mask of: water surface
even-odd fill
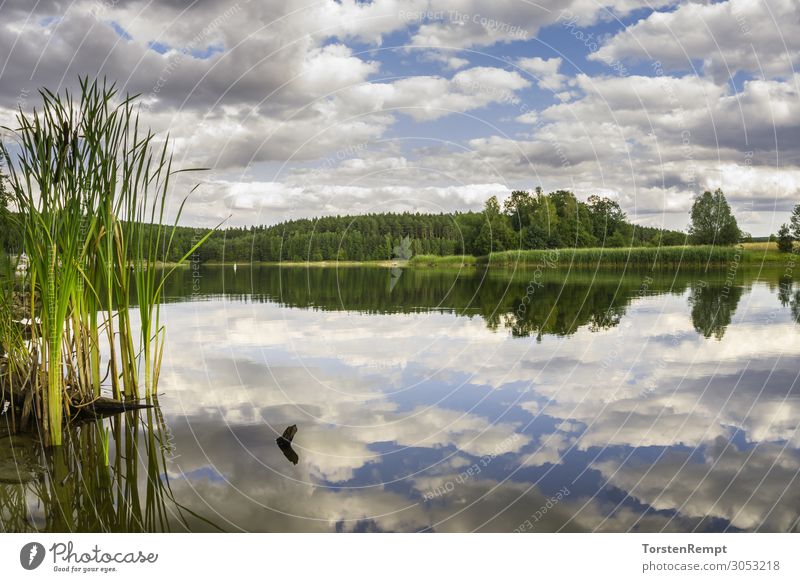
[[[780,271],[661,274],[554,270],[547,267],[518,271],[258,267],[183,269],[169,284],[162,316],[169,333],[160,386],[160,409],[77,427],[64,451],[42,456],[35,444],[15,435],[15,460],[0,459],[0,525],[6,530],[191,531],[795,531],[800,517],[799,449],[800,292]],[[290,452],[277,446],[275,438],[293,423],[299,427]],[[108,459],[98,443],[108,441]]]

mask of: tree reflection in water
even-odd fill
[[[778,297],[780,302],[783,307],[789,307],[792,317],[795,322],[800,323],[800,288],[796,289],[794,287],[794,280],[783,278],[783,282],[778,287]]]
[[[693,284],[689,300],[691,307],[691,317],[695,330],[707,338],[713,337],[720,341],[730,323],[745,289],[740,285],[731,285],[701,281]]]
[[[571,270],[554,268],[545,270],[465,269],[406,269],[392,282],[391,270],[379,268],[340,268],[253,266],[234,274],[213,267],[203,272],[204,294],[208,297],[222,296],[256,302],[274,302],[285,306],[328,311],[352,311],[375,314],[439,311],[469,317],[480,316],[491,330],[507,329],[513,337],[570,336],[585,327],[592,331],[601,331],[618,326],[630,305],[645,295],[687,295],[693,326],[703,337],[721,339],[730,323],[743,294],[753,279],[752,274],[738,272],[732,280],[724,269],[667,271]],[[195,296],[186,292],[191,282],[177,277],[167,282],[167,294],[176,301]],[[800,320],[800,292],[790,301],[796,320]],[[760,273],[768,280],[774,280],[779,274]]]

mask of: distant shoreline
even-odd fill
[[[224,267],[243,266],[241,267],[256,266],[299,266],[322,267],[357,267],[370,266],[386,268],[403,267],[408,266],[409,261],[376,260],[372,261],[335,261],[327,260],[325,261],[278,261],[227,262],[213,261],[200,263],[203,266]]]
[[[423,268],[452,267],[506,267],[515,266],[561,268],[583,268],[628,266],[643,267],[693,267],[739,265],[753,266],[764,265],[774,266],[797,260],[798,249],[793,253],[779,253],[773,243],[760,242],[722,247],[694,246],[595,248],[544,249],[504,251],[481,257],[466,255],[417,255],[408,260],[336,261],[295,261],[265,262],[261,261],[242,263],[212,261],[203,263],[203,266],[230,267],[235,266],[338,267]]]

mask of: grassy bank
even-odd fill
[[[359,261],[351,261],[343,260],[341,261],[283,261],[279,262],[265,261],[243,262],[230,262],[210,261],[201,263],[203,266],[216,267],[231,267],[273,266],[296,267],[361,267],[368,266],[386,268],[391,268],[399,266],[406,266],[407,261],[391,260]]]
[[[751,263],[774,262],[785,260],[785,256],[776,251],[764,250],[751,250],[743,247],[695,246],[675,246],[669,247],[613,248],[594,248],[512,251],[493,253],[487,257],[482,257],[479,262],[490,266],[525,265],[536,265],[585,267],[604,266],[626,266],[648,268],[701,267],[712,266],[723,266],[735,263]]]
[[[725,266],[734,263],[757,265],[765,263],[780,264],[789,260],[789,255],[778,252],[774,243],[747,243],[737,246],[679,246],[657,247],[549,249],[502,251],[483,257],[461,256],[436,256],[424,255],[413,257],[408,264],[414,267],[439,267],[483,265],[504,267],[513,265],[532,266],[565,267],[626,266],[650,268]]]
[[[260,265],[322,267],[358,267],[369,266],[387,268],[401,267],[424,268],[454,268],[484,266],[506,267],[511,266],[585,267],[610,266],[624,266],[646,268],[704,267],[708,266],[721,267],[737,262],[748,265],[759,265],[763,264],[780,265],[790,260],[790,255],[778,252],[775,242],[756,242],[733,246],[684,246],[554,249],[518,250],[498,252],[482,257],[467,255],[416,255],[407,261],[391,260],[365,261],[294,261],[238,263],[242,267]],[[223,263],[214,261],[202,263],[207,266],[234,266],[232,262]]]
[[[408,261],[407,265],[413,267],[450,267],[473,266],[478,265],[479,258],[469,255],[450,255],[446,256],[430,255],[418,255],[413,257]]]

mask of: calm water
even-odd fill
[[[33,440],[9,436],[0,463],[0,525],[4,530],[193,531],[682,531],[797,531],[800,517],[800,392],[797,382],[800,360],[800,287],[779,286],[781,272],[741,273],[726,282],[726,273],[668,275],[603,273],[445,271],[366,268],[233,268],[184,271],[169,284],[163,318],[168,328],[168,348],[162,368],[160,409],[82,426],[71,431],[71,444],[54,455],[43,455]],[[275,437],[293,423],[299,428],[291,449],[277,447]]]

